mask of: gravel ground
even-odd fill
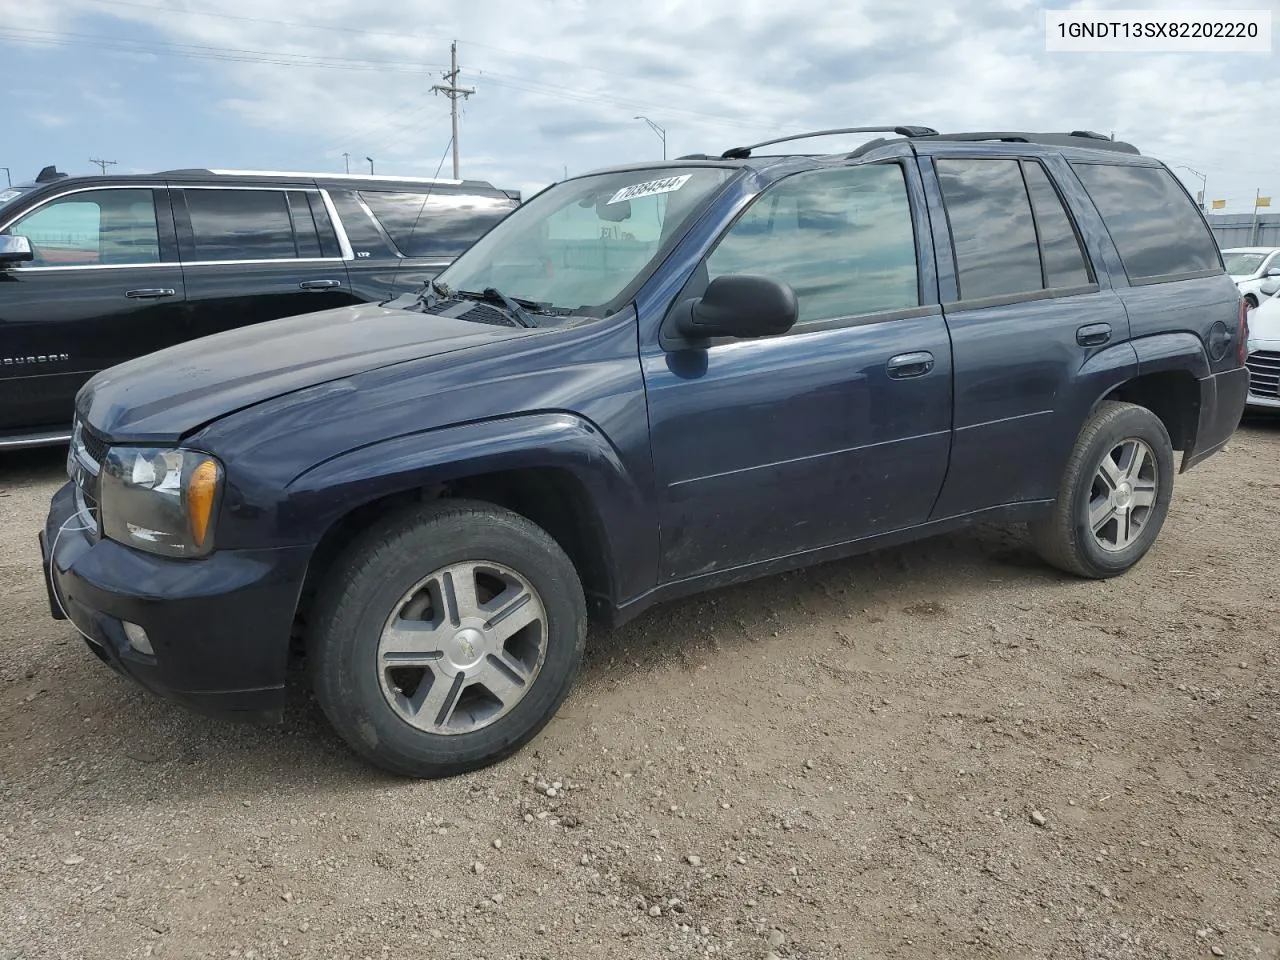
[[[479,958],[1011,958],[1280,957],[1280,653],[1276,649],[1280,555],[1280,422],[1244,425],[1228,451],[1179,479],[1173,512],[1155,551],[1128,577],[1102,584],[1066,580],[1033,560],[1019,531],[986,528],[666,605],[616,633],[593,636],[583,678],[556,720],[518,757],[480,773],[437,783],[398,781],[359,764],[327,729],[317,708],[300,692],[283,729],[205,721],[151,698],[99,665],[68,625],[48,618],[35,535],[62,468],[58,450],[0,459],[0,840],[0,957]]]

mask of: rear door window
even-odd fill
[[[1129,280],[1146,283],[1177,279],[1222,269],[1217,246],[1199,210],[1176,178],[1162,167],[1077,162],[1072,165],[1094,203],[1116,247]]]
[[[1086,263],[1082,247],[1069,215],[1044,168],[1037,162],[1029,161],[1022,164],[1035,218],[1044,272],[1045,285],[1050,288],[1065,288],[1090,284],[1093,279]]]
[[[299,256],[288,200],[284,190],[229,189],[188,189],[184,191],[191,227],[191,236],[184,245],[184,259],[192,261],[252,261],[293,259]]]
[[[1043,288],[1041,264],[1031,206],[1018,161],[1011,159],[938,159],[936,166],[951,232],[957,265],[960,298],[966,300],[1036,292]]]
[[[366,190],[359,194],[399,250],[405,257],[454,259],[517,206],[508,198],[441,192],[410,193]]]

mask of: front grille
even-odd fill
[[[1258,351],[1249,355],[1247,361],[1250,377],[1249,392],[1255,396],[1280,399],[1280,352]]]
[[[100,465],[105,458],[109,445],[108,441],[93,432],[81,423],[79,432],[81,444],[85,453],[95,465]]]

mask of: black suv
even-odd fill
[[[1202,213],[1170,170],[1128,145],[1090,134],[954,133],[905,126],[846,155],[754,156],[755,148],[607,170],[562,181],[529,200],[450,265],[417,297],[257,325],[163,351],[99,375],[81,391],[67,485],[55,495],[41,539],[53,616],[70,619],[99,657],[148,688],[202,710],[280,715],[292,637],[301,643],[317,699],[337,729],[364,758],[405,775],[437,776],[488,764],[525,744],[557,710],[577,671],[590,616],[616,624],[662,600],[987,521],[1025,521],[1046,560],[1081,578],[1119,576],[1148,553],[1168,513],[1176,476],[1223,448],[1240,418],[1247,390],[1245,312]]]
[[[0,192],[0,448],[63,442],[69,438],[75,393],[92,374],[136,356],[234,327],[351,304],[383,300],[417,289],[518,204],[520,195],[483,182],[248,171],[177,170],[143,176],[68,177],[49,167],[31,183]]]

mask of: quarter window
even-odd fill
[[[902,168],[895,164],[877,164],[798,174],[786,179],[762,193],[727,232],[707,260],[709,279],[731,274],[757,274],[771,276],[790,285],[796,293],[801,324],[911,308],[919,305],[917,256],[909,202]]]
[[[161,261],[154,197],[150,189],[123,189],[79,192],[47,203],[12,224],[7,233],[27,237],[35,255],[29,266],[65,266],[124,265],[156,263]]]
[[[1073,166],[1098,210],[1118,252],[1129,280],[1149,282],[1180,277],[1205,271],[1216,271],[1222,268],[1216,243],[1199,210],[1173,175],[1163,168],[1131,165],[1077,163]]]
[[[193,189],[184,192],[191,224],[193,249],[184,257],[197,261],[263,260],[293,259],[299,256],[285,192],[273,190]]]
[[[516,203],[506,198],[451,193],[447,192],[418,194],[381,191],[362,191],[361,196],[403,255],[407,257],[455,258],[513,209]]]

